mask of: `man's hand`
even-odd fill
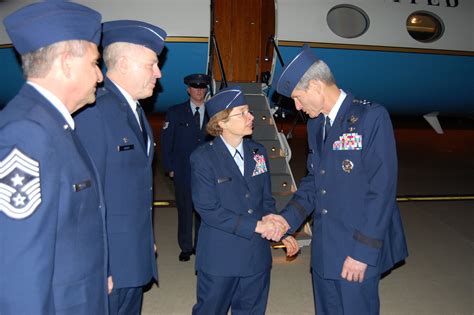
[[[283,230],[283,229],[285,230],[284,233],[286,233],[286,232],[290,227],[285,218],[280,215],[272,214],[268,214],[261,219],[264,221],[270,220],[272,221],[276,224]]]
[[[173,179],[174,177],[174,171],[172,171],[168,172],[168,174],[169,178]]]
[[[352,281],[356,282],[357,281],[362,283],[364,279],[364,275],[367,268],[367,264],[364,263],[353,259],[350,257],[348,255],[344,262],[342,270],[341,277],[351,282]]]
[[[261,237],[269,240],[278,241],[280,240],[284,233],[279,227],[275,225],[273,221],[269,220],[266,221],[262,220],[257,222],[257,226],[256,227],[255,232],[261,234]]]
[[[276,241],[279,241],[283,235],[287,232],[290,227],[286,220],[286,219],[279,215],[274,214],[270,214],[268,215],[263,217],[262,220],[263,222],[267,222],[269,221],[273,223],[278,229],[278,233],[276,233],[275,237],[268,238],[272,235],[270,235],[266,233],[262,234],[262,237]],[[279,238],[277,239],[274,238]]]
[[[289,228],[288,224],[284,218],[280,216],[271,214],[266,216],[262,218],[262,220],[257,222],[257,226],[255,232],[261,234],[262,238],[266,238],[266,239],[275,241],[279,241],[284,234],[286,233]]]
[[[286,248],[286,253],[288,257],[294,256],[294,255],[298,253],[299,249],[299,246],[296,240],[293,236],[289,236],[282,240],[282,242]]]
[[[108,294],[110,295],[112,293],[113,287],[114,286],[112,276],[109,276],[108,279]]]

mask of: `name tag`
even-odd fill
[[[232,178],[230,177],[225,177],[221,178],[218,178],[218,184],[224,183],[225,182],[232,181]]]
[[[117,148],[119,152],[124,151],[132,150],[134,149],[134,145],[132,144],[128,145],[121,145],[117,147]]]
[[[85,181],[77,184],[73,184],[73,188],[75,192],[78,192],[87,188],[91,187],[91,180],[87,180]]]

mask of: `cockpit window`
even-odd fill
[[[432,13],[424,11],[417,11],[408,16],[406,23],[407,30],[411,37],[420,42],[427,43],[433,42],[439,39],[443,34],[444,30],[444,26],[440,18]]]
[[[344,4],[342,5],[338,5],[334,7],[328,12],[327,17],[327,23],[330,29],[337,35],[344,38],[353,38],[358,37],[362,35],[368,30],[369,26],[369,18],[367,14],[360,8],[353,5]]]

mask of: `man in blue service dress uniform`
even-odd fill
[[[317,314],[379,314],[378,288],[380,275],[408,256],[399,210],[396,201],[397,175],[397,161],[395,143],[391,122],[387,112],[382,106],[358,99],[338,88],[328,66],[311,53],[309,47],[305,47],[284,69],[276,84],[276,89],[280,94],[293,98],[297,110],[304,110],[311,119],[307,122],[309,153],[307,161],[308,175],[301,180],[297,191],[281,214],[291,226],[290,233],[311,215],[313,219],[312,262],[313,285]]]
[[[207,129],[210,134],[216,137],[213,141],[202,145],[193,152],[190,159],[192,172],[192,195],[195,206],[202,218],[200,237],[196,254],[197,284],[197,302],[193,309],[193,314],[200,315],[227,315],[230,306],[232,314],[264,314],[269,290],[271,261],[270,244],[265,238],[279,239],[288,229],[287,225],[282,226],[270,220],[266,220],[264,216],[275,213],[275,202],[272,196],[267,153],[262,145],[244,137],[252,134],[253,122],[254,118],[249,109],[243,93],[239,87],[232,87],[222,90],[206,103],[206,109],[210,118]],[[294,237],[289,236],[283,241],[288,249],[288,255],[294,255],[299,249]],[[280,233],[278,237],[273,238],[275,228]]]
[[[155,254],[152,221],[153,184],[152,165],[154,146],[152,131],[137,100],[151,97],[157,80],[161,77],[157,56],[163,50],[166,33],[158,27],[139,21],[119,20],[104,23],[102,44],[104,48],[103,57],[107,70],[104,87],[98,91],[96,104],[79,113],[76,117],[78,135],[96,163],[103,183],[107,210],[107,229],[109,241],[109,265],[114,287],[109,299],[110,314],[140,314],[143,291],[143,286],[158,278]]]
[[[86,104],[95,101],[95,85],[104,78],[97,65],[101,26],[101,14],[77,3],[52,1],[32,4],[22,8],[6,17],[4,21],[5,27],[17,51],[21,54],[23,69],[27,81],[18,93],[0,113],[0,315],[61,314],[107,314],[107,243],[105,225],[105,209],[99,180],[94,165],[75,134],[75,126],[71,114]]]
[[[208,120],[208,116],[205,112],[205,107],[204,102],[208,86],[211,82],[210,76],[203,74],[193,74],[185,77],[183,82],[188,86],[187,91],[190,97],[186,102],[173,106],[169,108],[161,134],[161,153],[164,169],[173,180],[175,193],[175,198],[178,211],[178,241],[181,251],[179,258],[180,261],[189,261],[192,254],[197,244],[200,221],[199,215],[195,213],[192,201],[191,188],[191,175],[189,159],[190,155],[198,146],[211,138],[207,136],[205,131]],[[195,214],[194,227],[194,247],[193,244],[193,214]]]

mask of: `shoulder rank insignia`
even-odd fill
[[[358,104],[367,105],[371,105],[372,103],[372,102],[365,99],[353,99],[353,103]]]
[[[39,162],[35,161],[24,154],[19,150],[15,148],[2,160],[0,160],[0,212],[4,213],[9,217],[13,219],[23,219],[28,217],[37,209],[41,202],[41,190],[39,168]]]

